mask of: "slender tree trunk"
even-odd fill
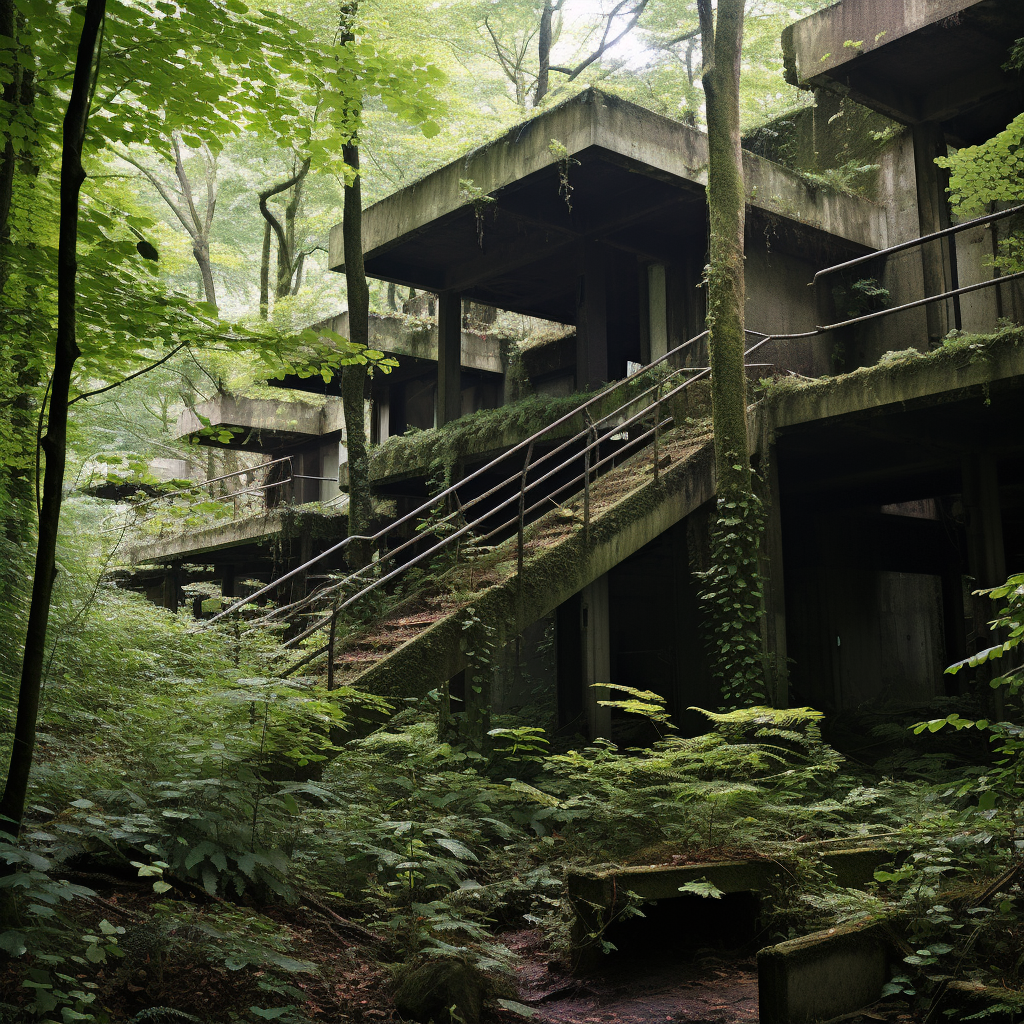
[[[537,84],[534,96],[533,107],[539,106],[549,90],[550,66],[550,54],[552,42],[552,22],[554,12],[550,2],[546,2],[541,17],[538,38],[538,56],[539,60]]]
[[[368,535],[372,514],[364,407],[364,392],[367,368],[365,363],[354,363],[342,367],[342,382],[349,474],[349,535]],[[346,281],[349,311],[349,341],[369,347],[369,293],[363,261],[361,225],[361,198],[358,145],[351,144],[344,147],[344,161],[357,172],[353,183],[344,187],[343,237]],[[360,542],[350,545],[352,565],[360,567],[369,563],[372,554],[368,543]]]
[[[272,229],[269,221],[264,224],[264,235],[261,255],[260,276],[260,315],[262,320],[267,320],[269,315],[269,290]]]
[[[204,292],[206,302],[216,307],[217,303],[215,287],[210,260],[208,240],[204,239],[194,239],[193,244],[193,253],[200,270]]]
[[[708,319],[717,485],[720,498],[750,491],[750,473],[747,447],[744,306],[745,299],[744,254],[745,198],[739,120],[739,83],[745,0],[718,0],[717,26],[712,23],[711,0],[699,0],[705,64],[703,77],[707,109],[709,153],[708,199],[710,222],[710,257],[708,269]]]
[[[361,104],[356,100],[356,106],[345,111],[352,136],[343,149],[344,162],[355,172],[352,182],[345,185],[343,211],[343,243],[349,315],[349,341],[367,347],[369,342],[369,294],[363,258],[361,222],[361,180],[358,142],[355,134],[361,117]],[[342,390],[349,472],[349,536],[366,536],[369,532],[372,514],[364,409],[364,392],[367,368],[364,363],[344,365],[342,373]],[[340,5],[340,40],[343,45],[354,41],[354,24],[359,5],[358,0],[345,0]],[[361,567],[369,564],[372,554],[368,541],[349,545],[351,567]]]
[[[86,179],[81,157],[87,128],[94,66],[107,0],[88,0],[78,49],[73,82],[63,127],[57,281],[58,320],[48,422],[42,442],[46,464],[35,567],[13,744],[8,774],[0,808],[0,829],[16,839],[23,819],[30,770],[34,751],[47,627],[55,573],[55,556],[60,516],[65,465],[68,406],[74,364],[80,353],[76,338],[77,238],[81,183]]]

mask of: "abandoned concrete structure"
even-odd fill
[[[1024,437],[1018,418],[1024,391],[1024,343],[1018,331],[985,343],[946,338],[952,330],[985,335],[1024,317],[1021,279],[999,280],[989,260],[1014,220],[993,220],[921,245],[914,240],[951,226],[945,182],[933,159],[948,146],[983,141],[1024,110],[1022,79],[1000,70],[1010,42],[1024,35],[1024,12],[1014,0],[844,0],[788,28],[784,40],[789,77],[815,93],[816,106],[752,137],[745,161],[748,202],[747,326],[765,340],[751,356],[751,377],[782,377],[751,410],[752,454],[771,511],[765,552],[768,647],[778,667],[775,699],[837,710],[873,699],[922,700],[947,692],[942,668],[983,642],[988,608],[970,593],[1024,569]],[[428,492],[434,438],[455,438],[461,417],[503,405],[526,389],[547,397],[594,391],[677,349],[705,328],[701,281],[707,248],[706,139],[696,130],[591,88],[365,211],[365,268],[373,277],[437,294],[437,326],[402,318],[374,319],[374,346],[398,357],[399,370],[371,384],[372,436],[380,444],[371,475],[378,494],[396,502],[398,523],[380,549],[414,551],[411,512]],[[626,724],[598,700],[608,682],[657,690],[676,716],[715,699],[704,661],[693,567],[703,565],[715,493],[710,444],[695,388],[663,442],[664,467],[629,446],[651,436],[635,425],[642,410],[662,407],[638,386],[593,454],[613,470],[594,486],[594,510],[581,529],[566,481],[585,478],[591,501],[589,447],[571,439],[591,421],[581,414],[526,445],[537,424],[473,433],[447,468],[458,502],[500,509],[547,478],[553,495],[522,560],[472,598],[477,615],[508,624],[499,641],[519,640],[513,674],[546,693],[559,727],[615,736]],[[337,666],[362,685],[393,695],[418,695],[459,676],[466,666],[458,609],[383,621],[373,643],[344,650]],[[260,411],[226,399],[202,415],[277,457],[294,449],[291,473],[299,500],[332,500],[342,438],[334,412]],[[464,330],[466,299],[566,325],[516,366],[504,341]],[[564,449],[588,468],[544,476],[523,466]],[[139,561],[210,558],[199,537],[180,548],[139,552]],[[668,361],[674,372],[699,377],[707,356],[699,340]],[[525,687],[505,675],[491,691],[496,708],[531,703]],[[856,193],[822,172],[850,163],[862,177]],[[330,266],[342,270],[340,226],[331,232]],[[241,562],[249,536],[220,546]],[[316,542],[334,553],[340,520]],[[342,554],[330,553],[311,573],[338,568]],[[290,380],[285,385],[331,393],[322,382]],[[402,439],[409,426],[430,436]]]

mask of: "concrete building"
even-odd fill
[[[952,329],[985,334],[1024,317],[1021,280],[1000,281],[989,259],[1016,221],[995,221],[922,245],[902,245],[951,226],[945,183],[933,159],[948,147],[984,141],[1024,110],[1022,79],[1002,70],[1011,41],[1024,35],[1024,10],[1013,0],[842,0],[785,31],[788,76],[814,93],[814,105],[750,136],[744,156],[747,196],[747,327],[773,337],[752,356],[751,377],[809,378],[818,382],[774,390],[750,408],[752,457],[770,511],[765,553],[768,652],[775,658],[775,699],[839,710],[882,699],[922,701],[948,692],[943,667],[985,643],[988,608],[970,592],[1024,570],[1024,434],[1018,427],[1024,372],[1020,332],[983,343],[948,341]],[[434,438],[455,439],[465,416],[511,403],[523,390],[564,397],[617,381],[704,331],[703,276],[707,246],[707,139],[697,130],[590,88],[367,209],[363,218],[367,274],[437,296],[436,323],[399,317],[373,319],[374,347],[398,357],[399,370],[368,385],[376,492],[406,512],[428,494]],[[695,434],[705,407],[678,407],[664,477],[618,467],[616,500],[586,535],[548,518],[549,545],[473,597],[477,613],[510,624],[499,639],[521,648],[560,728],[623,737],[629,723],[598,700],[596,687],[613,682],[659,691],[680,720],[688,707],[716,701],[703,652],[694,568],[705,565],[716,490],[708,440]],[[342,654],[339,666],[362,685],[397,696],[414,696],[449,680],[455,693],[466,665],[457,613],[448,610],[415,622],[384,620],[371,651]],[[331,477],[339,437],[322,421],[266,421],[243,403],[223,403],[214,417],[277,455],[294,441],[304,477]],[[467,330],[462,312],[469,301],[565,325],[512,368],[508,348],[498,337]],[[520,444],[536,425],[475,433],[447,472],[471,477],[460,503],[491,493],[508,470],[489,461]],[[525,703],[524,689],[505,678],[493,691],[498,707]],[[537,444],[531,455],[554,451],[578,430],[583,418]],[[695,344],[672,365],[706,366],[706,349]],[[633,441],[627,429],[597,449],[602,458]],[[341,271],[341,230],[331,232],[330,266]],[[334,385],[289,379],[282,383],[331,395]],[[934,303],[926,298],[985,284]],[[411,426],[431,436],[402,440]],[[344,316],[329,325],[346,335]]]

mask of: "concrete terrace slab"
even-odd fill
[[[905,124],[941,122],[951,140],[963,145],[979,143],[1006,126],[1024,107],[1024,84],[1019,76],[1002,70],[1014,40],[1024,35],[1024,5],[1018,0],[843,0],[786,28],[782,36],[788,78],[793,84],[839,89],[858,102]]]
[[[169,536],[141,539],[127,546],[124,553],[126,561],[133,565],[169,562],[183,559],[198,560],[221,551],[298,535],[309,527],[309,517],[316,514],[307,511],[298,515],[289,507],[284,511],[276,510],[243,519],[224,521]],[[332,516],[320,514],[315,516],[320,523],[317,531],[318,535],[326,535],[330,520],[337,520],[337,538],[345,537],[347,528],[347,515]]]
[[[422,375],[436,368],[438,357],[438,334],[436,321],[400,314],[392,315],[369,313],[369,347],[396,358],[399,366],[380,379],[391,384]],[[500,343],[497,339],[462,330],[461,339],[461,369],[499,375],[503,374]],[[336,396],[340,395],[340,375],[336,374],[330,383],[326,383],[318,376],[303,378],[292,375],[268,382],[271,386]],[[349,334],[349,313],[345,312],[313,325],[313,330],[330,330],[347,338]],[[339,430],[341,413],[338,409]]]
[[[177,439],[195,435],[198,442],[210,446],[225,447],[212,438],[202,436],[199,432],[205,427],[200,417],[209,421],[211,426],[231,429],[235,436],[226,447],[256,452],[275,451],[340,428],[340,410],[330,410],[305,403],[244,398],[225,394],[186,410],[179,417],[174,431]]]
[[[576,322],[577,253],[581,244],[596,241],[653,260],[674,260],[690,245],[702,260],[706,247],[707,138],[699,130],[590,88],[571,99],[519,125],[495,141],[438,170],[367,209],[362,218],[367,273],[374,277],[438,291],[453,290],[477,301],[563,323]],[[744,164],[753,226],[769,221],[777,236],[772,245],[805,254],[816,249],[831,255],[884,248],[888,243],[885,212],[867,200],[811,189],[798,175],[748,152]],[[341,226],[331,231],[329,266],[343,268]],[[495,200],[473,206],[462,183],[471,180],[474,193]],[[550,147],[553,139],[563,145],[569,161],[559,164]],[[560,188],[560,171],[565,172],[572,193]]]

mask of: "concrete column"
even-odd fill
[[[949,209],[945,190],[948,184],[948,175],[935,165],[936,157],[947,155],[947,146],[942,126],[932,122],[913,125],[913,134],[920,233],[924,236],[950,227]],[[925,294],[929,295],[940,294],[950,288],[951,275],[946,245],[939,241],[921,247]],[[945,302],[938,302],[926,306],[929,341],[934,345],[939,343],[952,327]]]
[[[648,315],[650,346],[650,362],[666,354],[668,350],[668,321],[666,275],[666,268],[664,264],[652,264],[647,267],[648,283]]]
[[[586,714],[590,739],[611,737],[611,708],[599,706],[598,701],[610,699],[610,693],[606,686],[594,685],[610,682],[611,671],[608,578],[607,573],[583,589],[581,606],[584,655],[583,677],[584,691],[583,701]]]
[[[438,427],[459,418],[461,414],[461,361],[462,305],[461,295],[457,292],[448,291],[440,293],[438,300],[438,381],[436,421]]]
[[[577,341],[576,382],[577,390],[593,390],[608,381],[607,276],[606,254],[594,243],[585,243],[581,251],[577,295],[576,337]]]
[[[1005,583],[1007,576],[996,458],[986,453],[975,453],[964,458],[962,464],[962,497],[966,518],[970,572],[979,588],[991,588]]]
[[[237,574],[235,565],[231,564],[224,564],[222,571],[221,586],[223,598],[232,598],[236,597]]]
[[[787,631],[783,557],[782,523],[779,480],[775,444],[769,448],[767,517],[765,535],[765,545],[768,564],[766,573],[767,583],[765,597],[766,605],[767,649],[774,657],[774,706],[781,708],[788,707]]]

